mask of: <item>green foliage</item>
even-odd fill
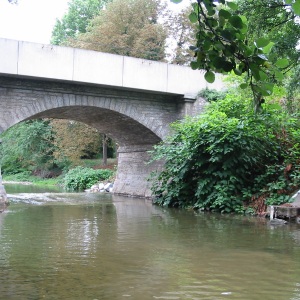
[[[63,156],[66,157],[73,163],[77,161],[82,157],[86,157],[88,158],[98,156],[102,146],[101,141],[101,136],[99,132],[94,128],[90,127],[83,123],[67,120],[51,120],[51,125],[53,129],[55,136],[54,142],[56,146],[55,157],[59,158]]]
[[[4,180],[5,178],[5,181],[25,182],[27,182],[32,181],[33,177],[32,175],[31,177],[31,172],[29,171],[24,171],[16,174],[5,175]]]
[[[291,75],[289,80],[287,84],[287,102],[286,104],[289,111],[289,112],[294,113],[292,112],[300,111],[299,98],[300,100],[300,85],[299,81],[300,71],[300,66],[297,66],[291,73]]]
[[[299,13],[300,0],[290,1],[269,0],[265,1],[251,1],[241,0],[236,2],[224,0],[199,0],[192,4],[192,11],[189,16],[190,22],[198,25],[196,36],[196,45],[190,47],[195,53],[195,60],[190,63],[193,70],[199,69],[207,71],[204,76],[209,83],[215,82],[215,72],[226,74],[233,72],[238,76],[245,75],[245,83],[241,84],[242,88],[250,87],[252,92],[255,111],[259,111],[264,100],[263,98],[272,94],[274,83],[283,80],[284,74],[299,58],[296,49],[299,38],[300,28],[296,18]],[[257,21],[257,15],[262,17]],[[289,49],[288,52],[282,49]]]
[[[164,16],[161,15],[163,10],[160,5],[160,1],[154,0],[133,0],[129,1],[115,0],[107,5],[106,9],[101,11],[92,21],[89,25],[87,32],[79,35],[74,39],[68,40],[68,46],[76,47],[98,51],[153,60],[161,62],[165,57],[166,30],[163,25],[158,22],[158,19],[164,20]]]
[[[203,89],[198,93],[198,97],[199,96],[203,98],[207,101],[210,102],[219,100],[223,100],[225,98],[226,94],[226,92],[222,91],[218,91],[214,89],[210,89],[206,88],[204,89]]]
[[[49,121],[41,120],[35,120],[31,121],[27,121],[14,126],[2,134],[2,142],[0,145],[0,153],[1,155],[0,162],[4,174],[14,174],[29,170],[33,171],[41,169],[46,170],[52,169],[56,165],[56,161],[53,155],[55,148],[53,141],[53,135],[52,128],[49,124]]]
[[[274,43],[266,37],[257,39],[249,44],[248,35],[248,22],[245,16],[241,16],[236,12],[238,8],[236,3],[223,0],[219,6],[215,4],[212,0],[203,0],[193,4],[193,11],[190,15],[190,21],[193,23],[199,23],[197,38],[197,45],[192,47],[196,55],[196,60],[191,63],[192,69],[201,69],[206,70],[205,79],[211,84],[215,79],[214,72],[225,73],[233,72],[237,75],[247,74],[250,86],[253,93],[256,110],[260,107],[263,96],[267,96],[272,94],[273,86],[272,79],[276,77],[278,79],[283,76],[280,70],[288,67],[289,61],[285,58],[277,60],[273,66],[268,57]],[[244,83],[242,87],[246,86]]]
[[[90,168],[86,168],[79,166],[75,168],[68,171],[64,177],[63,181],[63,185],[65,189],[74,190],[74,191],[83,190],[91,187],[91,186],[99,181],[108,179],[114,175],[114,171],[107,169],[99,169],[95,170]]]
[[[270,40],[274,42],[271,55],[281,58],[289,58],[291,65],[296,65],[299,58],[299,52],[296,47],[298,43],[300,31],[300,27],[298,22],[296,22],[296,16],[293,10],[285,6],[291,4],[286,2],[284,6],[283,0],[240,0],[238,1],[240,13],[247,17],[249,26],[248,29],[248,39],[253,40],[265,36]]]
[[[289,118],[279,107],[272,104],[265,104],[263,112],[258,115],[248,112],[247,101],[239,100],[235,97],[226,96],[225,100],[214,102],[207,108],[206,113],[196,118],[188,118],[183,122],[174,123],[172,127],[175,133],[163,144],[156,147],[154,154],[154,159],[165,159],[165,168],[161,173],[154,175],[152,190],[155,196],[155,203],[166,206],[183,207],[192,207],[197,209],[214,210],[224,212],[239,212],[244,211],[244,206],[251,205],[256,206],[252,202],[257,198],[252,195],[259,194],[269,198],[269,202],[278,203],[286,200],[288,194],[292,192],[299,183],[296,179],[300,176],[297,159],[299,159],[299,120]],[[289,175],[284,171],[287,164],[292,164]],[[272,166],[279,166],[275,170]]]
[[[4,181],[19,182],[27,182],[35,184],[33,185],[53,186],[57,186],[59,185],[60,177],[52,178],[42,178],[38,176],[33,176],[30,171],[23,171],[25,172],[16,173],[18,174],[5,175],[3,179]]]
[[[80,33],[86,32],[87,27],[91,19],[96,16],[109,0],[73,0],[68,3],[69,7],[68,11],[61,20],[57,20],[52,32],[51,44],[60,45],[64,43],[68,38],[74,38]]]

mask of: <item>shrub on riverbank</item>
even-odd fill
[[[100,181],[107,180],[113,176],[115,172],[109,169],[95,169],[78,166],[76,168],[69,170],[66,174],[63,179],[63,187],[66,189],[76,191],[87,189],[91,187],[94,184]]]
[[[293,117],[284,112],[279,105],[269,104],[264,104],[264,111],[256,115],[249,111],[248,102],[230,95],[224,100],[211,104],[203,115],[195,118],[188,118],[183,121],[173,124],[174,134],[164,143],[156,147],[153,158],[166,160],[165,168],[162,172],[154,176],[152,190],[155,197],[154,202],[160,205],[174,207],[192,207],[196,209],[211,210],[225,212],[237,212],[252,211],[261,212],[266,209],[266,204],[279,204],[288,201],[290,194],[299,187],[300,171],[299,161],[300,153],[300,140],[299,117]]]

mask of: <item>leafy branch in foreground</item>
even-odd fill
[[[215,79],[215,73],[227,74],[233,72],[239,76],[246,74],[246,81],[241,84],[241,88],[247,88],[249,85],[252,91],[255,110],[258,111],[264,101],[264,97],[272,94],[275,81],[282,81],[284,76],[283,72],[289,69],[290,61],[286,58],[280,58],[274,61],[272,60],[271,51],[275,43],[267,37],[262,37],[258,38],[253,41],[249,41],[248,30],[248,21],[246,17],[239,14],[239,8],[236,2],[224,0],[198,0],[192,4],[192,11],[189,16],[190,22],[198,24],[198,30],[196,36],[196,45],[190,47],[195,53],[195,59],[191,64],[192,69],[206,70],[205,78],[209,83],[213,83]],[[300,15],[300,0],[284,0],[283,4],[286,10],[290,10],[293,18],[297,15]],[[171,0],[178,4],[181,0]],[[265,9],[271,9],[269,6]]]

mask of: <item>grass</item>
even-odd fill
[[[16,174],[10,175],[3,175],[3,181],[10,182],[28,182],[32,183],[36,185],[51,186],[59,186],[63,178],[63,175],[53,178],[43,178],[36,176],[31,175],[31,171],[25,171]],[[109,158],[107,161],[107,166],[103,166],[102,161],[103,163],[102,159],[83,159],[81,160],[76,164],[71,168],[73,168],[76,166],[81,166],[89,168],[98,169],[116,169],[117,162],[117,158]]]
[[[3,177],[3,181],[10,182],[30,182],[36,185],[57,186],[61,180],[61,178],[60,176],[55,178],[43,178],[36,176],[34,176],[27,173],[29,172],[22,172],[24,173],[19,173],[11,175],[4,175]]]

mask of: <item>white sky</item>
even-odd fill
[[[7,0],[0,0],[0,38],[4,38],[49,44],[51,37],[53,28],[57,18],[61,19],[65,12],[67,12],[69,0],[19,0],[19,4],[15,5],[10,4]],[[167,0],[172,8],[173,9],[177,10],[184,5],[186,5],[189,0],[183,0],[180,5],[171,3]]]
[[[0,38],[6,38],[48,44],[50,41],[52,30],[56,21],[56,18],[61,19],[61,18],[67,10],[68,6],[67,4],[69,0],[19,0],[19,5],[13,5],[8,2],[8,0],[0,0]]]

